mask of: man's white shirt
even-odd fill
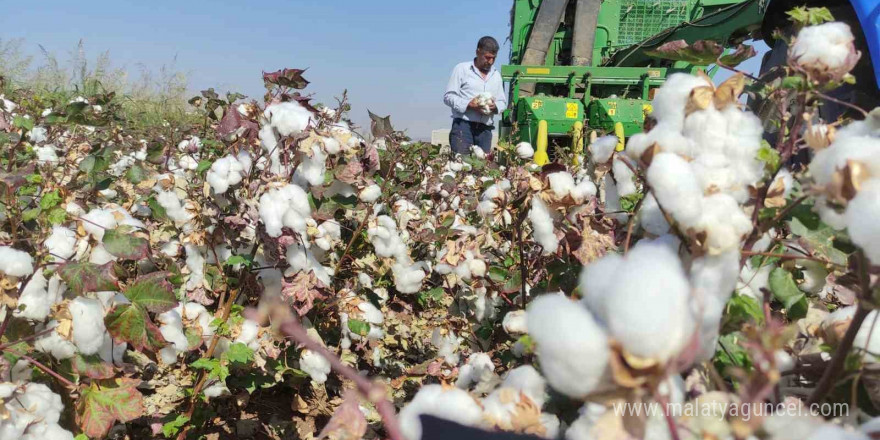
[[[471,60],[456,65],[449,80],[444,97],[444,103],[452,109],[452,117],[474,122],[478,122],[488,125],[494,125],[494,115],[485,115],[477,110],[468,108],[469,102],[476,96],[484,92],[490,92],[495,99],[499,115],[507,108],[507,97],[504,91],[503,82],[500,72],[492,67],[485,79]]]

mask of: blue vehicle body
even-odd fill
[[[858,18],[868,46],[873,66],[873,70],[878,84],[880,84],[880,0],[850,0]]]

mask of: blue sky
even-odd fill
[[[413,138],[428,138],[432,129],[449,127],[449,113],[441,99],[451,69],[457,63],[472,58],[476,41],[483,35],[493,35],[502,45],[497,66],[507,61],[510,46],[506,42],[511,0],[456,1],[413,1],[389,0],[374,2],[360,0],[259,2],[214,0],[153,1],[103,0],[42,0],[17,8],[14,14],[0,14],[0,39],[24,38],[26,50],[39,62],[39,44],[64,58],[82,38],[89,56],[108,50],[115,66],[126,68],[136,76],[140,63],[155,71],[176,59],[175,68],[186,73],[193,92],[212,86],[219,91],[235,90],[260,99],[264,92],[260,73],[286,67],[309,68],[306,77],[312,82],[305,91],[315,94],[316,101],[330,103],[347,88],[352,106],[352,119],[359,125],[368,127],[367,108],[381,115],[390,114],[396,129],[406,129]]]

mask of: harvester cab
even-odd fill
[[[512,144],[525,141],[535,146],[535,162],[542,166],[552,157],[563,156],[576,164],[590,138],[611,133],[618,137],[618,150],[622,150],[627,137],[642,131],[646,120],[652,112],[651,100],[656,89],[674,72],[694,73],[703,68],[711,77],[715,72],[707,66],[684,61],[672,61],[653,56],[652,51],[664,43],[681,40],[691,43],[700,40],[712,40],[726,48],[743,41],[760,28],[766,2],[757,0],[515,0],[511,13],[510,41],[511,45],[510,64],[501,67],[502,78],[509,84],[510,106],[501,117],[500,138]]]

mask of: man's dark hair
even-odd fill
[[[497,41],[493,37],[489,36],[484,36],[478,41],[477,49],[483,52],[489,52],[495,54],[497,54],[499,50],[499,45]]]

